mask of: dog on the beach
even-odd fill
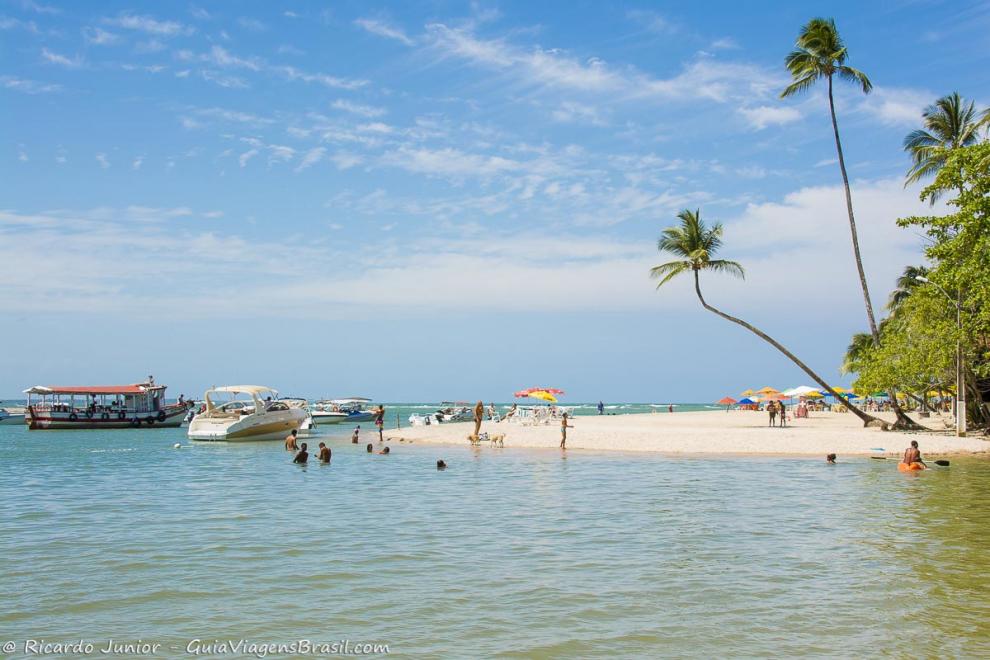
[[[505,434],[499,434],[495,435],[491,435],[489,438],[490,443],[490,447],[504,447],[504,440]]]

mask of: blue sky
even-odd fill
[[[909,162],[899,146],[927,103],[954,90],[986,107],[990,76],[990,4],[960,2],[822,3],[333,3],[69,3],[5,0],[0,9],[0,397],[36,384],[131,382],[151,371],[174,390],[193,394],[212,384],[257,382],[308,396],[363,394],[385,400],[508,399],[515,389],[536,384],[565,388],[571,400],[704,401],[767,384],[788,388],[809,379],[762,343],[701,309],[687,280],[657,293],[646,272],[663,258],[654,249],[658,233],[686,206],[726,225],[724,256],[745,263],[747,282],[706,278],[709,301],[755,322],[836,382],[843,347],[866,322],[854,269],[825,99],[819,90],[790,101],[777,99],[787,80],[781,63],[804,21],[823,12],[835,18],[850,50],[850,63],[872,76],[872,95],[842,86],[837,101],[868,274],[879,305],[902,266],[920,261],[919,237],[894,227],[895,218],[925,210],[902,181]]]

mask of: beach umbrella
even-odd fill
[[[744,398],[740,400],[737,403],[741,405],[753,405],[757,403],[755,400],[748,398]]]
[[[717,404],[726,406],[726,411],[728,411],[730,406],[737,403],[737,401],[731,397],[726,396],[716,402]]]
[[[809,386],[799,386],[783,392],[790,398],[796,396],[803,396],[809,392],[817,391],[817,389]]]
[[[805,397],[810,398],[823,398],[824,395],[819,392],[820,391],[814,390],[816,391],[809,392],[804,395]]]
[[[756,393],[751,389],[747,389],[741,393],[741,396],[746,397],[752,396],[752,395]]]
[[[778,401],[790,398],[787,394],[777,392],[775,393],[769,393],[764,396],[763,399],[769,401],[773,400]]]
[[[771,394],[776,394],[780,392],[774,388],[767,386],[757,391],[757,393],[765,396]]]
[[[842,394],[849,393],[852,391],[838,386],[834,386],[836,387],[832,387],[832,390],[837,393]]]
[[[537,390],[528,393],[528,397],[542,400],[553,403],[557,403],[557,398],[549,392],[544,390]]]

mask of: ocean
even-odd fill
[[[649,454],[396,445],[389,456],[370,455],[349,442],[347,426],[322,435],[333,451],[332,465],[294,466],[280,443],[190,444],[181,429],[98,431],[31,431],[19,426],[0,426],[0,643],[14,642],[21,657],[25,640],[105,645],[110,640],[159,644],[156,656],[179,657],[223,643],[241,644],[239,655],[299,656],[300,643],[386,644],[391,654],[464,657],[713,656],[988,656],[990,648],[990,461],[954,458],[950,469],[900,475],[891,462],[852,458],[831,467],[816,459],[719,457],[691,458]],[[400,419],[433,404],[386,404]],[[434,468],[439,457],[449,463],[446,472]]]

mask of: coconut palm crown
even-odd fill
[[[835,76],[860,85],[863,92],[868,94],[872,89],[872,84],[866,74],[845,64],[848,56],[847,49],[837,29],[833,19],[813,18],[802,29],[797,40],[795,49],[785,58],[785,65],[794,80],[781,94],[781,98],[786,98],[806,90],[821,78],[827,78],[831,90],[831,79]]]
[[[683,272],[709,270],[716,272],[725,272],[741,278],[745,277],[744,269],[738,262],[713,258],[722,245],[723,226],[718,222],[709,229],[702,220],[699,210],[692,211],[684,209],[677,216],[681,222],[680,226],[670,227],[663,230],[657,245],[659,251],[682,257],[682,259],[665,263],[650,269],[651,277],[660,279],[657,288]]]
[[[938,99],[922,113],[925,128],[914,130],[905,137],[904,148],[911,156],[913,164],[907,175],[905,186],[937,173],[944,166],[949,151],[974,144],[978,141],[982,120],[977,119],[974,101],[967,102],[955,92]]]

